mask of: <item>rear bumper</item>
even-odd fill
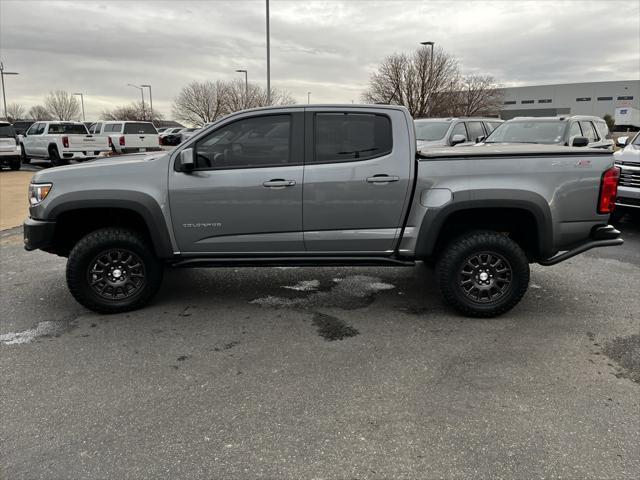
[[[87,160],[95,158],[108,152],[108,150],[92,150],[90,151],[65,151],[61,154],[62,158],[67,159]]]
[[[560,253],[548,259],[537,262],[544,266],[551,266],[566,260],[586,251],[595,248],[621,245],[624,243],[621,237],[621,232],[610,225],[602,225],[593,228],[589,239],[562,253]]]
[[[120,153],[126,154],[131,153],[138,153],[143,152],[141,153],[149,152],[160,151],[163,149],[159,146],[157,147],[136,147],[118,148],[116,147],[117,152]]]
[[[29,251],[37,249],[45,250],[53,245],[54,234],[56,224],[55,222],[36,220],[28,218],[23,222],[24,248]]]

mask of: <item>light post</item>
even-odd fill
[[[144,91],[143,87],[129,83],[128,86],[139,89],[141,93],[142,103],[142,114],[143,118],[141,119],[145,120],[146,118],[144,102]]]
[[[8,119],[7,113],[6,94],[4,80],[4,76],[7,75],[17,75],[20,73],[14,72],[8,72],[4,71],[4,67],[1,61],[0,63],[0,75],[2,87],[3,94],[4,116],[7,121]]]
[[[75,93],[72,95],[79,96],[80,96],[81,100],[82,113],[83,123],[86,119],[85,118],[85,112],[83,98],[83,93]]]
[[[430,114],[431,110],[431,92],[432,80],[433,66],[434,46],[435,42],[431,41],[424,41],[426,42],[421,42],[421,45],[427,46],[427,45],[431,47],[430,56],[429,76],[428,79],[429,93],[428,91],[429,97],[429,104],[428,109]]]
[[[248,102],[248,73],[246,69],[239,69],[235,71],[238,73],[244,73],[245,77],[245,95],[244,108],[247,108]]]
[[[267,104],[270,105],[271,103],[270,74],[270,37],[269,14],[269,0],[266,0],[266,36],[267,58]]]
[[[311,92],[307,92],[307,95],[308,99],[307,103],[310,104],[310,96]]]
[[[147,84],[143,84],[145,85],[141,85],[141,87],[145,87],[149,89],[149,93],[150,111],[150,119],[153,124],[153,113],[152,94],[151,85]]]

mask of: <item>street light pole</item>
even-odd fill
[[[307,92],[308,100],[308,102],[306,103],[310,104],[310,96],[311,92]]]
[[[245,95],[244,108],[247,108],[248,102],[248,73],[246,69],[239,69],[235,71],[239,73],[244,73],[245,77]]]
[[[152,123],[153,121],[153,111],[152,94],[151,85],[147,84],[143,85],[140,86],[142,87],[147,87],[149,90],[150,111],[150,119]]]
[[[144,101],[144,89],[140,86],[132,84],[126,84],[129,86],[139,89],[141,93],[142,103],[142,119],[145,120],[146,118],[145,108]]]
[[[431,90],[432,82],[433,66],[434,46],[435,42],[431,41],[427,41],[425,42],[421,42],[421,44],[426,46],[428,45],[431,47],[430,56],[429,76],[428,79],[429,93],[428,91],[429,97],[429,102],[428,109],[430,114],[431,110]]]
[[[83,93],[75,93],[72,95],[80,96],[81,100],[83,122],[86,121],[85,117],[85,113],[83,97]]]
[[[269,21],[270,23],[269,16],[269,0],[266,0],[266,36],[267,58],[267,104],[270,105],[271,103],[270,73],[270,28]]]
[[[20,73],[14,72],[5,72],[4,69],[2,62],[0,62],[0,75],[2,87],[3,96],[4,114],[5,119],[8,120],[7,109],[6,98],[6,94],[4,80],[4,75],[17,75]]]

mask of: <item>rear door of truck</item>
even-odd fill
[[[159,136],[154,126],[149,122],[128,122],[124,124],[123,136],[125,137],[125,145],[122,147],[128,150],[132,149],[136,149],[139,151],[145,151],[149,149],[157,149],[159,146]]]
[[[362,254],[391,253],[399,236],[410,195],[412,172],[414,167],[415,141],[412,122],[408,125],[406,111],[393,108],[352,108],[310,107],[305,109],[305,156],[303,202],[304,243],[307,251],[332,253],[351,252]]]

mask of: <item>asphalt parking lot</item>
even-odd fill
[[[577,478],[639,478],[640,467],[640,226],[627,217],[621,224],[626,242],[623,247],[595,250],[554,267],[533,266],[531,288],[520,305],[504,317],[488,320],[464,319],[440,303],[431,271],[422,265],[412,268],[295,268],[170,270],[157,300],[144,310],[114,316],[99,316],[77,305],[65,288],[64,258],[23,250],[20,228],[0,231],[0,295],[3,315],[0,324],[0,453],[0,477],[9,479],[130,478]]]

